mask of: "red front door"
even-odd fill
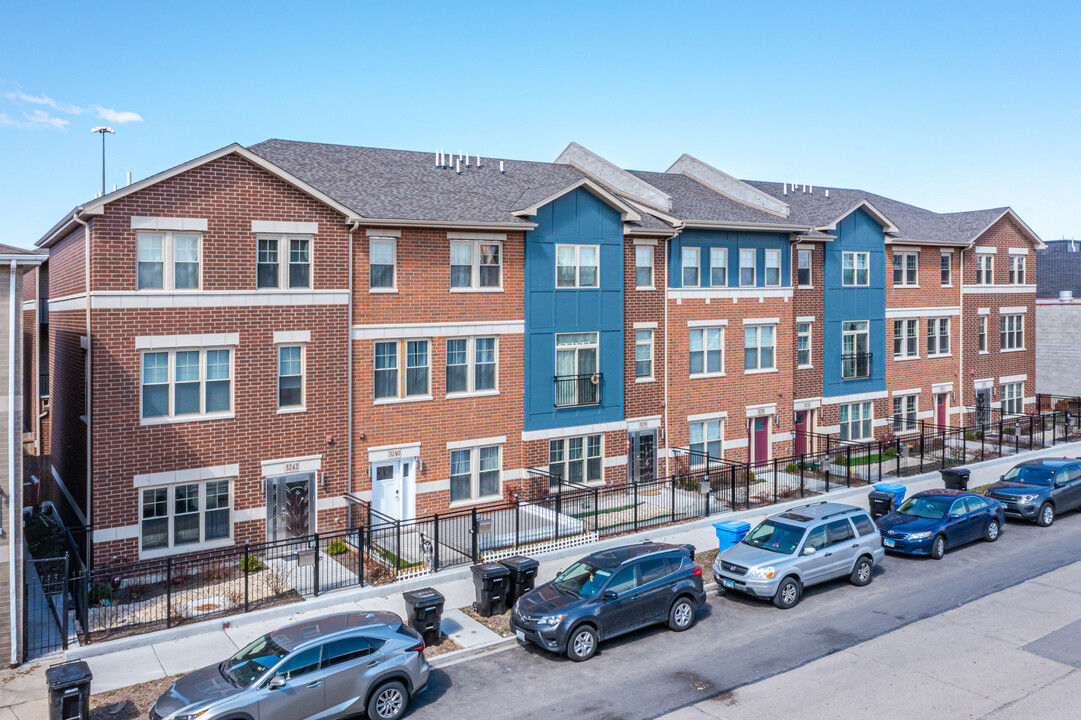
[[[940,427],[940,432],[946,425],[946,395],[942,393],[936,396],[937,405],[936,410],[936,422]]]
[[[767,418],[756,418],[754,421],[754,462],[757,464],[765,463],[768,459],[768,437]]]
[[[804,455],[806,452],[807,442],[806,444],[807,420],[807,412],[795,412],[795,451],[797,455]]]

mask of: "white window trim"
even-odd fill
[[[450,479],[450,458],[454,452],[470,452],[470,497],[449,501],[448,507],[453,508],[478,504],[502,499],[504,477],[503,462],[503,443],[499,442],[492,443],[486,442],[450,448],[448,443],[448,490]],[[481,449],[497,447],[499,456],[498,483],[498,493],[483,496],[479,495],[480,489],[480,459]]]
[[[471,282],[469,286],[455,287],[449,287],[449,291],[453,293],[496,293],[503,292],[503,274],[505,256],[503,241],[494,239],[451,239],[448,245],[448,270],[450,266],[449,259],[450,247],[456,244],[465,245],[471,245]],[[497,245],[499,249],[499,286],[479,286],[480,272],[481,245]],[[396,285],[396,276],[397,262],[395,262],[395,287]]]
[[[796,331],[796,339],[797,369],[811,369],[814,367],[813,362],[813,319],[809,321],[805,319],[797,318]],[[811,361],[806,364],[799,364],[799,339],[801,335],[799,328],[800,325],[807,325],[808,329],[806,335],[808,339],[808,356]]]
[[[236,366],[236,348],[226,346],[213,347],[165,348],[139,351],[138,410],[141,426],[183,423],[235,418]],[[229,354],[230,411],[211,413],[204,412],[181,415],[174,415],[176,352],[198,352],[200,373],[200,407],[204,406],[206,399],[206,352],[216,350],[227,350]],[[168,388],[168,403],[169,411],[167,415],[147,418],[143,416],[143,389],[144,355],[163,353],[168,355],[167,370],[168,382],[164,383]],[[161,382],[153,385],[164,385]]]
[[[368,290],[370,294],[393,294],[398,292],[397,275],[398,268],[397,253],[398,237],[387,235],[368,235]],[[393,258],[392,287],[373,287],[371,284],[371,247],[373,241],[390,243],[392,247]]]
[[[554,284],[555,290],[592,289],[599,289],[601,285],[601,248],[599,244],[556,243],[555,248],[554,268],[555,272]],[[575,248],[575,259],[574,263],[575,273],[574,285],[563,286],[559,285],[559,250],[564,247]],[[596,285],[584,286],[580,284],[580,272],[581,268],[580,253],[581,248],[594,248],[596,255]]]
[[[135,273],[135,281],[136,291],[140,293],[149,292],[161,292],[194,293],[203,290],[203,279],[205,262],[203,248],[203,234],[198,231],[174,230],[161,230],[155,231],[145,230],[136,232]],[[138,288],[138,268],[139,264],[138,253],[138,237],[146,235],[162,235],[162,288]],[[175,274],[176,254],[175,235],[193,235],[197,237],[198,266],[197,288],[175,288]]]
[[[635,333],[635,353],[633,361],[634,365],[634,375],[636,383],[646,383],[655,381],[655,331],[651,328],[635,328],[631,331]],[[650,372],[648,376],[643,376],[639,377],[637,374],[637,349],[638,345],[645,345],[648,344],[650,351]],[[649,339],[648,343],[639,343],[636,334],[640,332],[649,332]],[[722,354],[722,367],[723,365],[723,352]]]
[[[977,342],[978,354],[982,355],[986,354],[990,354],[989,347],[989,331],[988,314],[983,313],[978,316],[977,337]],[[983,338],[983,349],[979,349],[981,334]]]
[[[943,284],[940,286],[949,288],[953,287],[954,267],[952,251],[950,252],[943,250],[940,257],[940,282],[941,280],[941,258],[947,259],[949,274],[949,283]]]
[[[893,352],[893,360],[898,361],[911,360],[920,358],[919,349],[919,336],[920,324],[918,318],[894,318],[894,331],[890,339],[896,341],[896,323],[902,323],[904,331],[902,335],[902,349],[906,353],[899,355]],[[916,341],[916,352],[913,354],[907,354],[907,336],[908,323],[915,323],[916,331],[915,335]]]
[[[1011,252],[1008,261],[1008,284],[1012,286],[1022,286],[1026,284],[1025,279],[1027,275],[1027,263],[1025,254],[1015,254]],[[1015,274],[1014,263],[1016,262],[1020,264],[1019,273],[1021,282],[1015,282]]]
[[[498,335],[479,335],[467,337],[447,337],[446,342],[462,339],[466,340],[467,361],[465,365],[467,374],[467,384],[469,389],[465,391],[451,392],[446,390],[446,380],[447,356],[446,343],[444,343],[444,396],[448,399],[454,399],[497,396],[500,394],[500,375],[499,371],[500,361],[500,344]],[[476,344],[477,339],[492,339],[494,346],[495,387],[491,389],[475,390]]]
[[[850,429],[849,437],[844,441],[857,442],[873,439],[875,423],[874,416],[874,408],[875,404],[873,400],[865,400],[856,402],[844,403],[841,406],[848,407],[849,419],[843,423],[838,417],[839,427],[847,423]],[[862,435],[863,422],[868,419],[871,421],[871,434],[867,436]],[[854,422],[858,423],[861,433],[860,437],[853,437],[851,434],[851,427]],[[860,407],[861,418],[857,421],[853,421],[852,416],[852,407]],[[870,414],[868,418],[862,417],[863,408],[868,405],[870,406]],[[839,435],[841,430],[838,430]]]
[[[256,291],[261,292],[275,292],[286,291],[311,292],[314,288],[314,236],[309,234],[295,233],[286,234],[266,233],[257,233],[255,246],[256,280]],[[274,286],[258,287],[258,248],[260,240],[275,240],[278,244],[278,284]],[[308,244],[308,286],[293,287],[289,285],[289,275],[291,247],[290,240],[306,240]]]
[[[547,459],[543,466],[546,472],[551,466],[550,457],[551,442],[556,441],[563,443],[563,460],[564,470],[570,461],[568,457],[570,440],[581,438],[583,450],[583,474],[587,472],[589,456],[588,451],[588,438],[599,435],[600,441],[599,457],[600,461],[600,478],[596,481],[590,481],[584,477],[582,484],[589,486],[601,486],[605,484],[606,457],[605,452],[606,439],[603,431],[583,434],[576,434],[549,438]]]
[[[976,269],[976,286],[989,286],[994,284],[994,251],[997,248],[985,249],[977,248]],[[985,260],[988,266],[987,273],[988,281],[984,283],[984,274],[981,270],[980,266],[981,260]]]
[[[738,262],[738,282],[739,287],[757,287],[757,248],[737,248]],[[752,277],[750,283],[743,283],[742,270],[746,267],[752,268]],[[751,252],[753,258],[750,266],[743,265],[743,251]]]
[[[894,250],[892,254],[895,261],[898,256],[904,258],[901,269],[902,273],[902,281],[898,283],[895,277],[893,279],[892,287],[915,288],[920,288],[919,277],[920,273],[919,262],[919,251],[902,250]],[[907,282],[907,258],[912,256],[915,260],[915,267],[916,275],[915,282],[911,283]],[[892,264],[891,266],[891,272],[896,269]]]
[[[307,395],[306,345],[303,343],[289,342],[276,345],[276,393],[277,415],[302,413],[307,411],[306,403]],[[294,347],[299,348],[300,352],[301,401],[299,405],[280,406],[281,354],[281,350]]]
[[[902,411],[907,403],[908,398],[915,398],[915,402],[911,424],[906,420],[906,428],[898,431],[895,426],[897,414],[895,407],[891,418],[890,427],[895,434],[906,434],[918,432],[920,415],[919,410],[919,397],[920,393],[918,389],[915,391],[907,391],[900,393],[894,393],[892,397],[892,401],[895,406],[898,401],[902,404]]]
[[[728,249],[724,247],[709,247],[709,271],[710,275],[708,287],[728,287],[729,273],[729,268]],[[713,271],[714,267],[713,260],[713,255],[714,251],[719,251],[723,258],[723,262],[722,266],[724,270],[723,282],[717,285],[713,284]]]
[[[433,378],[432,365],[432,338],[425,338],[409,337],[407,338],[374,340],[372,344],[372,373],[373,405],[383,405],[425,401],[433,400],[432,389]],[[375,346],[381,343],[391,343],[395,345],[397,354],[396,367],[398,374],[398,395],[393,397],[375,398]],[[407,346],[408,342],[426,342],[428,346],[428,390],[427,394],[411,395],[405,395],[406,379]]]
[[[716,423],[719,431],[717,440],[720,454],[715,460],[724,459],[725,449],[725,439],[727,419],[727,412],[721,413],[711,413],[693,416],[688,416],[687,429],[687,449],[690,453],[692,444],[690,438],[691,434],[690,430],[692,425],[702,425],[702,437],[703,455],[709,455],[705,451],[711,441],[707,437],[706,431],[710,423]],[[694,456],[689,457],[689,466],[698,468],[703,467],[706,463],[705,459],[695,463]]]
[[[814,289],[813,278],[813,250],[801,248],[797,248],[796,253],[796,283],[798,288]],[[799,255],[805,252],[810,258],[810,263],[808,267],[808,273],[810,282],[806,284],[799,284]]]
[[[842,254],[842,263],[841,267],[842,275],[842,287],[870,287],[870,253],[867,251],[844,251]],[[844,274],[845,270],[844,263],[845,257],[851,255],[853,259],[853,283],[844,283]],[[866,264],[867,282],[863,283],[858,283],[858,259],[861,255],[867,258]]]
[[[1022,352],[1026,350],[1026,331],[1025,314],[1022,313],[1018,314],[1010,313],[1012,314],[1000,314],[1000,353]],[[1004,319],[1010,317],[1017,318],[1020,325],[1021,345],[1018,347],[1006,348],[1002,346],[1001,337],[1002,333],[1001,328],[1001,324]]]
[[[702,287],[702,248],[695,246],[682,246],[680,252],[680,281],[681,287]],[[697,279],[697,283],[689,286],[685,284],[685,278],[684,274],[687,268],[692,266],[686,262],[686,253],[691,252],[695,255],[695,262],[693,266],[696,270]]]
[[[744,352],[744,374],[760,374],[778,371],[777,362],[777,330],[778,324],[772,322],[762,323],[754,319],[745,319],[743,324],[756,328],[756,345],[754,346],[756,353],[756,367],[748,369],[746,366],[746,353]],[[769,346],[760,345],[761,337],[761,329],[768,326],[773,328],[773,344]],[[761,366],[761,348],[770,346],[773,350],[772,357],[773,365],[766,367]],[[746,345],[746,330],[744,333],[744,351],[748,349]]]
[[[926,358],[939,358],[952,356],[953,343],[951,322],[949,317],[934,317],[932,318],[927,318],[928,323],[935,322],[936,331],[936,352],[932,354],[928,343]],[[942,321],[946,323],[946,335],[949,351],[944,353],[940,351],[941,343],[941,334],[940,330]],[[917,338],[919,334],[917,331]]]
[[[764,287],[779,287],[783,286],[783,280],[782,276],[783,266],[783,260],[780,249],[764,248]],[[771,285],[768,280],[769,276],[768,271],[771,267],[769,260],[772,252],[776,256],[777,282]]]
[[[235,477],[218,477],[197,480],[179,481],[171,484],[137,487],[138,518],[136,535],[138,542],[138,551],[140,559],[161,557],[194,551],[234,545],[234,528],[236,512]],[[206,498],[206,483],[220,481],[229,481],[229,536],[222,538],[174,546],[175,487],[196,484],[200,486],[199,495],[199,518],[200,538],[204,538],[205,528]],[[143,491],[167,488],[168,526],[169,547],[143,550]]]
[[[656,243],[648,244],[639,240],[634,240],[634,249],[635,287],[636,290],[656,290],[656,281],[655,276],[656,272],[654,255]],[[650,277],[650,281],[648,285],[637,285],[637,270],[642,267],[647,267],[638,264],[638,253],[639,249],[648,249]]]
[[[725,345],[726,323],[705,326],[699,325],[692,326],[688,328],[688,371],[690,363],[690,334],[697,331],[703,332],[703,349],[699,352],[703,352],[703,367],[705,367],[706,355],[708,351],[705,345],[705,341],[709,330],[715,329],[720,331],[720,370],[716,372],[711,372],[705,371],[698,373],[693,373],[689,372],[689,378],[694,379],[705,378],[722,377],[726,377],[725,366],[726,358]]]

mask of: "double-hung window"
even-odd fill
[[[869,252],[842,252],[842,286],[869,286]]]
[[[428,340],[393,340],[374,342],[374,396],[376,400],[385,400],[415,398],[430,398],[430,344]],[[400,370],[404,363],[404,375]]]
[[[893,352],[895,358],[913,358],[918,356],[918,319],[907,319],[894,320],[894,337]]]
[[[893,396],[893,429],[895,433],[902,433],[914,431],[918,428],[917,411],[917,407],[918,395],[914,394]]]
[[[480,290],[499,289],[501,285],[501,273],[502,243],[493,241],[463,242],[450,242],[450,286],[454,289],[473,289]]]
[[[811,323],[798,323],[797,330],[797,363],[798,367],[812,367],[811,348],[811,340],[812,328]]]
[[[447,340],[446,363],[446,391],[448,395],[496,391],[497,386],[496,337],[478,337],[476,338],[451,338]]]
[[[860,403],[844,404],[839,405],[840,413],[840,439],[846,441],[868,440],[873,438],[873,402],[868,401]]]
[[[704,375],[714,375],[723,373],[723,344],[724,332],[722,327],[714,328],[692,328],[689,332],[689,372],[691,376]]]
[[[993,283],[993,262],[994,258],[993,254],[987,253],[977,253],[976,260],[976,271],[977,275],[976,279],[976,283],[980,285],[989,285]]]
[[[927,356],[930,357],[950,354],[950,346],[949,329],[950,323],[949,318],[930,318],[927,322]]]
[[[307,236],[257,235],[257,289],[311,289],[311,264],[312,238]]]
[[[390,237],[369,237],[369,289],[376,291],[390,291],[396,289],[396,251],[397,239]]]
[[[988,328],[987,315],[979,316],[978,323],[978,351],[981,353],[988,353]]]
[[[497,445],[462,449],[452,450],[450,454],[450,502],[473,501],[501,497],[501,448]]]
[[[635,245],[635,273],[636,287],[640,289],[648,289],[654,287],[654,281],[653,277],[654,267],[654,247],[647,245]]]
[[[589,436],[553,439],[549,440],[549,476],[552,490],[557,490],[560,482],[580,484],[603,482],[603,469],[602,434],[587,435]]]
[[[1020,314],[1012,314],[1000,316],[1000,351],[1008,351],[1024,349],[1024,315]]]
[[[1023,406],[1024,382],[1015,382],[1001,385],[1001,409],[1004,414],[1019,414],[1023,413]]]
[[[869,353],[869,321],[864,320],[860,321],[846,321],[842,323],[842,379],[857,379],[870,377],[871,371],[871,353]]]
[[[722,456],[721,446],[722,428],[722,420],[716,419],[689,423],[688,447],[691,452],[690,461],[692,467],[704,465],[708,460],[719,460]]]
[[[710,286],[715,287],[722,287],[727,286],[727,248],[710,248]]]
[[[574,245],[556,245],[556,287],[561,288],[594,288],[599,286],[599,245]]]
[[[143,352],[141,359],[141,417],[145,420],[162,420],[225,416],[232,411],[231,366],[231,349],[216,348]]]
[[[201,272],[201,236],[197,234],[177,232],[139,232],[136,237],[137,273],[137,289],[182,290],[190,290],[199,289]]]
[[[774,358],[775,352],[775,325],[749,325],[744,328],[745,340],[745,371],[762,370],[769,370],[775,367]]]
[[[140,500],[140,551],[166,551],[216,541],[227,541],[232,535],[231,506],[231,481],[225,478],[205,481],[142,489]]]
[[[304,347],[300,345],[284,345],[278,347],[278,409],[283,410],[292,410],[303,409],[305,401],[304,392]]]
[[[918,254],[913,252],[895,252],[893,255],[893,282],[894,286],[918,286]]]
[[[1009,258],[1009,283],[1012,285],[1023,285],[1025,282],[1025,256],[1018,254],[1011,254]]]
[[[651,379],[653,376],[652,370],[653,366],[653,332],[650,328],[649,329],[635,330],[635,375],[636,379]]]
[[[744,248],[739,250],[739,282],[740,286],[754,286],[756,283],[756,250],[752,248]]]
[[[681,252],[682,282],[682,287],[698,287],[700,284],[699,273],[700,275],[700,248],[696,247],[683,247]]]
[[[952,285],[952,253],[941,253],[941,284],[944,288]]]
[[[811,271],[812,259],[812,250],[797,250],[797,284],[801,287],[812,287],[812,275]]]
[[[765,256],[765,286],[774,287],[781,285],[781,251],[777,249],[766,249],[764,254]]]
[[[555,403],[557,407],[595,404],[599,402],[599,386],[600,376],[596,375],[598,367],[598,345],[599,333],[584,333],[556,334]]]

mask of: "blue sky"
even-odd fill
[[[772,2],[594,3],[577,1],[548,3],[180,3],[8,3],[0,35],[0,242],[29,247],[62,215],[100,189],[100,139],[89,128],[108,123],[118,132],[108,138],[108,187],[152,174],[235,141],[247,145],[270,137],[432,151],[438,147],[496,157],[551,161],[573,139],[625,168],[663,170],[685,151],[739,177],[861,188],[943,212],[1010,205],[1045,239],[1081,236],[1077,199],[1081,186],[1081,3],[919,2]]]

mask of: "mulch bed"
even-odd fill
[[[501,637],[512,637],[514,634],[509,628],[510,615],[509,611],[501,615],[497,615],[489,617],[485,617],[479,614],[470,607],[460,608],[466,615],[480,623],[497,634]]]
[[[447,653],[463,649],[462,646],[453,640],[448,636],[443,634],[441,644],[432,646],[426,646],[424,653],[426,658],[430,658]]]
[[[174,675],[125,688],[91,695],[90,700],[90,720],[141,720],[148,717],[149,709],[180,675]]]
[[[712,566],[720,550],[715,550],[704,551],[696,554],[694,560],[695,564],[703,569],[703,583],[708,584],[711,582],[716,582],[712,572]]]

